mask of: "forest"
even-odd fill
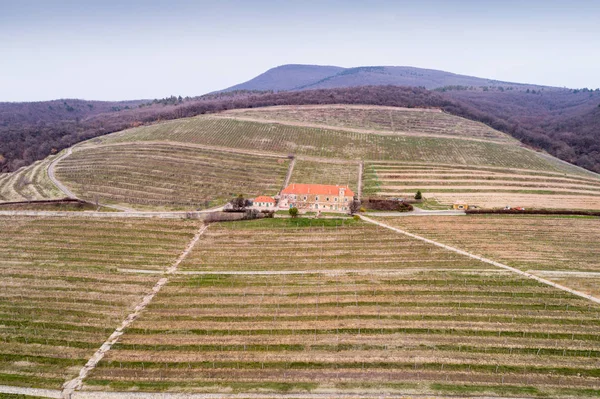
[[[230,109],[261,107],[277,105],[326,104],[362,104],[409,107],[439,108],[448,113],[481,122],[511,135],[530,147],[541,149],[564,160],[600,173],[600,91],[547,88],[536,91],[524,90],[505,90],[498,88],[453,86],[432,91],[424,88],[391,86],[363,86],[359,87],[282,92],[239,91],[184,98],[174,96],[164,99],[117,102],[100,102],[80,100],[62,100],[26,103],[0,103],[0,172],[10,172],[84,140],[136,126]]]

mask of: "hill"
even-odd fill
[[[344,68],[334,66],[300,65],[293,64],[276,67],[269,70],[246,82],[236,85],[224,90],[225,91],[251,90],[274,91],[282,91],[293,90],[299,87],[304,87],[310,85],[334,75],[344,70]]]
[[[72,154],[56,163],[56,176],[82,199],[139,209],[169,209],[188,210],[219,206],[238,192],[248,195],[275,194],[284,183],[286,169],[294,182],[325,182],[331,184],[347,184],[354,189],[362,185],[365,194],[391,197],[410,196],[420,189],[425,193],[429,205],[446,208],[459,198],[483,207],[495,207],[509,204],[530,207],[600,210],[600,180],[597,175],[524,147],[516,140],[483,124],[431,109],[424,109],[352,105],[313,105],[309,106],[284,106],[232,110],[216,114],[174,120],[148,126],[141,126],[93,139],[76,146]],[[16,177],[6,180],[4,192],[26,195],[28,187],[17,184],[24,179]],[[358,183],[357,173],[360,160],[364,165],[363,185]],[[296,158],[295,167],[285,162],[290,154]],[[27,168],[21,174],[35,176]]]
[[[450,86],[503,86],[536,88],[541,88],[542,86],[520,84],[456,74],[444,71],[403,66],[367,66],[348,68],[313,65],[300,65],[290,64],[273,68],[246,82],[228,88],[223,91],[246,90],[281,91],[366,86],[394,85],[399,86],[421,87],[432,89]]]
[[[284,65],[269,70],[253,80],[228,88],[223,91],[247,89],[278,91],[290,90],[295,91],[321,89],[351,88],[362,86],[380,86],[385,85],[421,87],[441,93],[446,100],[470,109],[470,112],[456,113],[461,116],[482,121],[530,145],[541,148],[562,159],[594,171],[600,171],[600,90],[580,89],[571,89],[507,82],[456,74],[443,71],[410,67],[374,66],[337,69],[328,76],[322,76],[328,69],[315,65]],[[310,83],[305,80],[312,75],[308,71],[314,71],[314,78]],[[283,81],[291,84],[282,85]]]

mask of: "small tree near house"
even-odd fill
[[[418,190],[415,195],[414,198],[417,200],[421,200],[422,198],[422,194],[420,190]]]
[[[244,194],[240,194],[232,200],[231,203],[233,207],[233,209],[240,210],[244,210],[246,206],[246,201],[243,195]]]
[[[289,213],[292,218],[296,218],[298,214],[298,209],[297,207],[293,207],[288,210]]]
[[[361,206],[361,202],[358,198],[357,196],[354,196],[353,200],[350,204],[349,208],[350,212],[350,214],[354,214],[358,212],[360,210]]]

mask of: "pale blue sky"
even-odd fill
[[[165,97],[171,95],[199,95],[245,81],[274,66],[291,63],[351,66],[374,65],[399,65],[421,67],[501,80],[570,87],[600,87],[600,0],[557,0],[485,0],[355,1],[351,0],[253,1],[156,1],[152,0],[104,1],[0,0],[0,101],[24,101],[72,98],[111,100]]]

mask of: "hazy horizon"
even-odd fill
[[[600,76],[596,73],[600,56],[595,50],[600,32],[600,2],[541,0],[521,2],[515,0],[482,2],[473,0],[457,1],[427,0],[419,2],[377,0],[367,3],[356,1],[324,1],[308,0],[301,3],[266,1],[224,1],[220,2],[137,0],[122,3],[114,0],[92,3],[71,0],[55,1],[26,0],[17,2],[0,0],[0,101],[41,101],[62,98],[81,98],[89,100],[123,100],[159,98],[173,95],[196,96],[244,82],[269,69],[284,64],[332,65],[346,67],[383,65],[417,67],[505,81],[571,88],[600,88]]]

